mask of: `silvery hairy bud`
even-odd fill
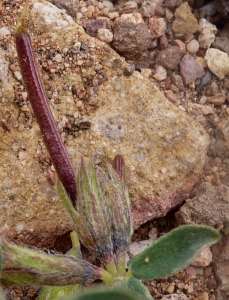
[[[3,282],[12,282],[18,284],[22,284],[58,286],[79,284],[92,282],[96,279],[101,279],[103,276],[103,269],[96,267],[84,260],[63,255],[52,255],[19,246],[8,242],[4,240],[1,241],[2,257],[2,278]]]
[[[113,248],[116,259],[116,264],[119,275],[124,275],[126,271],[125,266],[125,254],[131,240],[132,230],[130,212],[130,200],[127,188],[124,181],[124,161],[123,156],[119,155],[114,158],[114,168],[109,163],[107,166],[108,172],[108,176],[105,176],[105,174],[100,172],[100,179],[105,185],[107,190],[109,194],[109,206],[112,213],[111,222],[111,227]]]
[[[130,242],[132,230],[130,215],[130,201],[127,189],[124,182],[124,160],[120,155],[115,158],[115,169],[107,163],[107,173],[101,167],[95,167],[91,161],[86,161],[82,158],[79,166],[76,180],[78,197],[75,207],[73,207],[62,187],[59,190],[60,195],[67,209],[70,213],[75,224],[77,233],[82,244],[90,250],[104,265],[107,270],[114,275],[116,274],[121,275],[125,274],[125,253]]]
[[[108,203],[109,197],[106,190],[99,180],[97,171],[91,161],[87,162],[86,163],[82,157],[78,171],[77,178],[77,185],[78,199],[75,207],[77,214],[77,223],[75,224],[77,233],[82,244],[95,254],[97,258],[101,260],[111,272],[116,272],[109,269],[109,266],[115,266],[113,258],[113,246],[111,238],[111,214]]]

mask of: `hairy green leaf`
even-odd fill
[[[29,284],[38,285],[57,286],[72,285],[91,282],[102,277],[104,270],[92,265],[85,260],[63,255],[52,255],[19,246],[2,240],[3,264],[2,279],[19,284]]]
[[[66,299],[67,298],[61,299],[64,300],[96,300],[94,299],[103,300],[138,300],[140,299],[133,294],[126,291],[120,291],[111,289],[109,290],[100,290],[88,292],[83,294],[74,296]]]
[[[79,285],[75,285],[73,286],[52,287],[46,287],[43,289],[42,290],[37,299],[38,300],[53,300],[66,299],[67,296],[72,295],[77,295],[77,294],[79,291]]]
[[[142,282],[137,279],[133,277],[123,281],[118,282],[113,288],[114,289],[123,290],[128,291],[134,293],[137,299],[140,300],[153,300],[153,299],[149,291],[144,285]]]
[[[220,238],[220,233],[211,227],[194,225],[185,225],[187,226],[182,226],[168,233],[154,242],[141,253],[132,258],[128,263],[129,269],[129,273],[133,276],[139,279],[143,279],[147,280],[152,279],[161,278],[172,275],[180,271],[189,265],[199,251],[207,245],[210,245],[217,242]]]
[[[43,287],[37,299],[38,300],[58,300],[65,297],[72,295],[76,295],[80,290],[80,285],[78,284],[76,285],[60,286],[56,286],[52,287],[52,286]],[[78,239],[78,237],[75,231],[74,231],[70,233],[71,238],[73,247],[67,253],[68,256],[73,256],[80,259],[82,258],[82,256],[80,248],[80,243]]]
[[[0,289],[0,300],[5,300],[5,298],[3,294],[1,287]]]

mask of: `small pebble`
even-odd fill
[[[162,173],[165,174],[166,174],[167,170],[164,166],[161,170]]]
[[[15,71],[14,74],[15,78],[20,81],[22,78],[22,76],[20,72],[19,71]]]
[[[104,7],[109,9],[110,10],[114,8],[113,3],[109,1],[105,1],[107,0],[103,1],[103,5]]]
[[[103,28],[102,28],[98,30],[97,37],[98,39],[106,43],[109,43],[113,41],[113,33],[107,29]]]
[[[152,73],[151,69],[143,69],[142,68],[141,73],[143,77],[148,79],[152,74]]]
[[[92,5],[90,5],[88,7],[87,6],[88,12],[93,13],[95,12],[95,7]]]
[[[55,54],[54,60],[57,62],[61,62],[62,61],[62,57],[61,54],[57,54],[56,56]]]
[[[135,69],[135,65],[136,64],[132,63],[128,65],[124,68],[123,73],[125,76],[130,76],[134,73]]]
[[[19,159],[22,160],[24,160],[27,156],[27,152],[25,151],[20,151],[18,155],[19,155]]]
[[[205,104],[207,102],[207,98],[204,94],[203,97],[202,95],[199,102],[201,103],[199,104]]]
[[[87,12],[87,7],[82,7],[81,9],[81,13],[84,14]]]
[[[4,38],[6,35],[10,35],[11,34],[8,28],[7,27],[3,27],[1,28],[0,29],[0,38]]]
[[[190,41],[187,45],[187,49],[189,53],[194,54],[199,50],[199,42],[196,40],[194,39]]]
[[[28,95],[27,96],[27,92],[22,92],[22,97],[25,101],[26,100]]]
[[[117,12],[112,12],[108,13],[108,15],[109,19],[113,20],[119,17],[119,13]]]
[[[175,284],[173,283],[172,283],[167,287],[166,291],[167,293],[172,294],[174,292],[175,288]]]
[[[160,65],[156,65],[155,70],[155,74],[153,76],[157,81],[161,81],[165,79],[166,79],[167,75],[167,71],[164,67]]]

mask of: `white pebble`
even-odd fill
[[[113,3],[109,1],[105,0],[104,2],[103,0],[103,6],[109,9],[110,10],[114,8]]]
[[[83,14],[87,12],[87,7],[82,7],[81,10],[82,15]]]
[[[194,39],[190,41],[187,45],[187,49],[189,53],[194,54],[199,50],[199,46],[200,46],[198,41]]]
[[[62,61],[62,57],[61,54],[57,54],[56,56],[55,54],[54,60],[57,62],[61,62]]]
[[[0,29],[0,38],[4,38],[5,36],[10,34],[10,32],[8,28],[7,27],[3,27],[1,28]]]
[[[218,77],[221,79],[223,79],[228,73],[229,75],[229,57],[227,53],[213,48],[209,48],[206,52],[205,57],[208,67],[212,73],[213,73]]]
[[[156,65],[155,70],[155,74],[153,76],[156,80],[161,81],[165,79],[166,79],[167,75],[167,71],[164,67],[160,65]]]
[[[102,2],[100,2],[98,3],[98,7],[101,11],[104,7],[104,6]]]
[[[27,152],[25,151],[20,151],[19,154],[19,159],[22,160],[26,158],[27,154]]]
[[[25,101],[27,98],[27,92],[22,92],[22,97]]]
[[[207,97],[203,95],[200,99],[200,104],[205,104],[207,101]]]
[[[83,14],[79,12],[78,12],[76,16],[79,21],[83,16]]]
[[[98,30],[98,34],[97,35],[98,39],[106,43],[109,43],[113,41],[113,33],[108,30],[109,29],[102,28]]]
[[[17,224],[16,229],[16,230],[20,232],[21,231],[24,229],[25,225],[23,222],[21,222]]]
[[[212,29],[214,34],[216,34],[218,31],[217,27],[211,23],[206,20],[205,18],[201,18],[199,21],[199,25],[202,29],[203,30],[205,28],[210,28]]]
[[[162,167],[161,172],[164,174],[166,174],[167,170],[165,167]]]
[[[19,71],[15,71],[14,74],[15,78],[20,81],[22,78],[22,76],[20,72]]]
[[[105,7],[104,7],[103,11],[103,15],[106,16],[108,16],[109,10],[109,8]]]

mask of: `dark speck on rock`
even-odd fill
[[[135,69],[135,65],[136,64],[132,63],[128,65],[124,68],[123,73],[125,76],[130,76],[134,73]]]

